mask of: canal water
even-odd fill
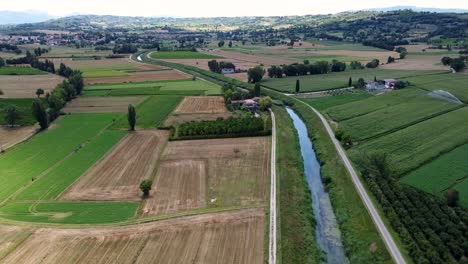
[[[320,164],[317,159],[312,143],[309,138],[305,124],[299,116],[291,109],[287,108],[288,113],[292,119],[298,134],[302,157],[304,161],[304,171],[312,197],[312,206],[316,222],[316,242],[319,247],[326,255],[327,259],[327,263],[335,264],[349,263],[345,255],[341,235],[328,194],[323,185],[320,174]]]

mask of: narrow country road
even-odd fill
[[[366,191],[361,181],[351,163],[340,143],[335,137],[334,133],[332,129],[326,120],[321,113],[311,106],[306,105],[311,109],[318,115],[326,129],[326,130],[343,162],[350,175],[359,195],[364,203],[372,218],[387,248],[395,263],[400,264],[405,264],[406,262],[402,255],[393,238],[386,227],[376,209],[372,201]]]
[[[277,249],[276,244],[277,246],[277,241],[276,230],[277,232],[276,223],[276,131],[275,116],[273,111],[270,108],[269,110],[271,114],[272,124],[272,134],[271,157],[271,179],[270,202],[270,210],[269,245],[269,264],[276,264]]]

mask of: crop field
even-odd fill
[[[0,88],[4,94],[0,96],[0,98],[35,98],[36,96],[35,92],[38,88],[42,88],[45,92],[49,92],[56,87],[56,85],[62,82],[63,78],[57,75],[51,74],[43,74],[39,75],[0,75]]]
[[[398,58],[398,53],[389,51],[364,51],[342,50],[318,50],[313,52],[307,51],[296,51],[289,53],[296,58],[303,59],[308,59],[311,61],[323,60],[330,61],[334,59],[346,62],[355,61],[369,62],[373,59],[378,59],[382,62],[386,62],[389,56],[392,56]]]
[[[164,122],[164,126],[167,127],[168,126],[180,124],[192,121],[208,121],[215,120],[219,118],[227,119],[228,118],[234,116],[239,116],[234,113],[230,112],[224,112],[219,113],[208,113],[210,114],[205,113],[197,114],[199,113],[184,114],[180,114],[174,113],[168,116],[166,120]]]
[[[173,80],[179,80],[188,79],[192,76],[178,71],[172,70],[160,70],[158,71],[141,71],[124,73],[118,72],[112,76],[107,77],[103,76],[91,77],[85,78],[85,84],[115,83],[136,82],[154,81]],[[98,75],[107,75],[107,71],[98,71],[91,74]]]
[[[47,72],[42,71],[35,68],[29,67],[0,67],[0,75],[38,75],[47,74]]]
[[[183,98],[182,96],[175,96],[158,95],[154,96],[151,96],[143,102],[136,107],[136,112],[137,116],[136,121],[136,128],[155,128],[161,125],[170,113],[173,111]],[[117,129],[128,129],[128,121],[126,116],[123,116],[115,122],[112,126],[112,128]]]
[[[227,59],[224,61],[229,61],[229,59],[233,59],[247,62],[251,63],[269,65],[278,65],[295,63],[301,61],[298,59],[294,59],[284,58],[277,56],[256,55],[240,53],[232,51],[215,50],[210,52],[206,54],[208,54],[223,57]]]
[[[405,102],[391,106],[385,107],[381,109],[340,122],[340,127],[350,135],[353,141],[358,141],[380,135],[384,133],[391,132],[410,125],[447,112],[458,108],[461,106],[455,103],[430,97],[426,94],[422,93],[421,95],[412,98]],[[365,104],[367,100],[365,101],[361,101],[361,103]]]
[[[0,217],[17,221],[45,223],[74,224],[94,224],[118,222],[129,220],[134,218],[139,204],[132,202],[48,202],[13,202],[8,204],[0,209]]]
[[[62,111],[66,113],[126,113],[128,108],[129,103],[136,106],[145,100],[145,97],[141,96],[120,96],[118,97],[80,97],[69,102],[66,106]]]
[[[457,189],[465,183],[468,177],[468,163],[465,161],[468,156],[468,144],[467,144],[455,149],[448,153],[441,156],[432,162],[412,172],[401,179],[402,182],[427,192],[433,194],[443,197],[448,189],[454,187]],[[468,204],[468,189],[459,188],[460,196],[460,202],[467,207]]]
[[[39,229],[13,252],[3,259],[3,263],[36,263],[40,261],[46,263],[83,263],[103,262],[110,263],[191,263],[225,263],[232,264],[243,263],[247,264],[263,262],[265,237],[265,218],[263,209],[257,209],[207,215],[195,216],[155,222],[141,225],[115,228],[55,229]]]
[[[184,113],[222,113],[227,112],[227,110],[224,102],[224,98],[220,96],[186,96],[175,110],[175,113],[183,114]]]
[[[4,200],[23,186],[40,175],[75,151],[80,148],[83,143],[88,141],[92,138],[107,126],[111,124],[112,120],[116,118],[116,114],[76,114],[61,117],[51,128],[35,136],[26,142],[18,145],[4,154],[0,155],[0,184],[2,187],[0,190],[0,201]]]
[[[33,99],[20,98],[18,99],[4,99],[0,98],[0,125],[6,125],[4,109],[11,105],[14,105],[17,109],[19,113],[19,119],[15,124],[15,125],[26,126],[32,125],[36,123],[36,121],[32,115],[31,109],[32,105]]]
[[[468,134],[465,132],[468,131],[468,108],[465,107],[460,109],[444,114],[397,131],[388,135],[372,140],[351,149],[351,154],[354,159],[358,158],[361,152],[366,152],[379,151],[389,153],[393,160],[397,165],[397,172],[401,174],[418,167],[429,161],[462,145],[468,142]]]
[[[154,59],[215,59],[222,58],[219,56],[206,54],[197,52],[187,51],[161,51],[157,52],[152,52],[150,56]]]
[[[131,132],[115,147],[101,160],[90,169],[74,184],[66,191],[62,197],[65,200],[139,200],[141,192],[139,188],[140,182],[145,179],[151,179],[155,170],[160,152],[165,146],[168,136],[167,131],[147,130]]]
[[[18,47],[25,49],[31,50],[39,47],[49,49],[51,50],[47,53],[44,53],[40,58],[66,58],[86,56],[106,56],[111,54],[112,52],[111,50],[103,51],[97,51],[93,48],[81,48],[77,49],[74,45],[72,46],[54,46],[36,45],[30,44],[32,45],[21,45]]]
[[[62,162],[50,169],[40,179],[36,180],[30,185],[17,195],[14,199],[19,200],[47,200],[56,199],[72,184],[90,168],[91,168],[96,161],[100,159],[115,145],[125,136],[126,132],[114,130],[115,131],[105,131],[93,139]]]
[[[205,140],[171,141],[163,152],[162,161],[175,161],[198,160],[205,164],[207,176],[207,188],[206,201],[210,202],[209,206],[223,206],[257,204],[263,204],[267,199],[268,192],[269,172],[269,137],[254,137],[250,138],[211,139]]]
[[[206,173],[205,162],[197,160],[185,160],[175,161],[164,161],[159,167],[156,179],[153,184],[153,194],[145,200],[143,208],[143,215],[157,215],[206,207]]]
[[[7,149],[23,141],[33,135],[35,134],[38,129],[38,127],[32,126],[27,126],[25,127],[15,127],[11,128],[7,127],[0,127],[0,149]]]
[[[350,93],[346,93],[338,95],[334,95],[322,97],[314,98],[303,98],[302,100],[319,110],[325,110],[329,108],[357,101],[360,101],[372,97],[372,94],[365,92],[354,92]]]
[[[16,246],[22,242],[31,234],[32,230],[24,227],[5,225],[0,225],[0,232],[3,236],[0,236],[0,259],[7,255],[10,251],[14,250]]]
[[[300,80],[300,92],[310,92],[348,87],[349,76],[355,81],[362,77],[365,80],[373,80],[375,76],[378,79],[385,79],[398,78],[427,75],[428,74],[437,73],[437,71],[422,71],[400,70],[367,69],[362,70],[356,70],[341,72],[324,74],[301,76],[295,77],[273,78],[266,79],[261,82],[264,85],[279,91],[286,92],[293,92],[297,78]]]
[[[401,60],[397,60],[393,63],[380,66],[383,69],[397,69],[418,70],[437,70],[448,71],[448,66],[438,65],[441,61],[442,55],[407,55],[406,59]]]
[[[468,103],[468,85],[467,87],[468,79],[468,75],[464,74],[456,74],[445,73],[439,74],[418,77],[406,78],[404,80],[414,84],[416,86],[430,91],[435,90],[443,90],[447,91],[451,93],[463,102]]]

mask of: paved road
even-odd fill
[[[276,224],[276,131],[275,116],[272,110],[270,109],[271,116],[272,120],[272,135],[271,158],[271,179],[270,202],[270,215],[269,248],[269,264],[276,264],[277,249],[276,232],[277,231]]]
[[[393,238],[386,227],[376,209],[372,201],[366,191],[350,161],[340,143],[335,137],[332,129],[326,120],[321,113],[314,108],[309,105],[306,105],[310,108],[319,116],[322,122],[325,127],[328,134],[332,140],[338,153],[343,161],[347,169],[351,176],[353,182],[357,190],[359,195],[364,203],[372,218],[381,236],[395,263],[400,264],[405,264],[406,262],[402,255]]]

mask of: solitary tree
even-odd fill
[[[218,42],[218,47],[220,47],[220,48],[224,46],[225,43],[224,40],[222,40]]]
[[[36,120],[38,121],[41,128],[41,129],[45,129],[48,128],[48,119],[46,111],[42,103],[39,99],[37,99],[33,101],[32,108],[32,113]]]
[[[254,83],[259,82],[261,81],[265,72],[264,71],[263,67],[259,66],[255,66],[254,68],[250,68],[247,73],[248,73],[248,82]]]
[[[136,118],[136,111],[134,106],[130,104],[129,103],[128,110],[128,121],[130,130],[133,131],[135,130]]]
[[[300,89],[300,82],[298,78],[296,81],[295,92],[298,93],[299,93]]]
[[[44,90],[40,88],[39,87],[36,91],[36,94],[38,98],[42,95],[44,94]]]
[[[152,181],[150,180],[143,180],[140,184],[140,189],[143,193],[143,196],[146,197],[148,196],[150,191],[152,187]]]
[[[254,96],[258,96],[256,97],[260,96],[261,92],[260,82],[259,84],[258,81],[255,85],[254,90]]]
[[[350,76],[348,82],[348,87],[351,87],[352,85],[352,79]]]
[[[374,82],[377,82],[377,79],[375,75],[374,78]]]
[[[5,114],[4,118],[6,123],[11,127],[13,127],[16,123],[16,121],[20,119],[20,114],[16,106],[14,105],[9,105],[11,106],[7,106],[4,110]]]
[[[269,109],[272,105],[272,99],[268,96],[261,98],[259,102],[259,109],[263,111],[265,111]]]
[[[451,206],[452,207],[457,206],[458,204],[459,199],[459,195],[458,191],[453,189],[449,189],[447,192],[446,196],[447,198],[447,205]]]
[[[228,44],[229,48],[232,48],[233,42],[231,41],[230,40]]]

